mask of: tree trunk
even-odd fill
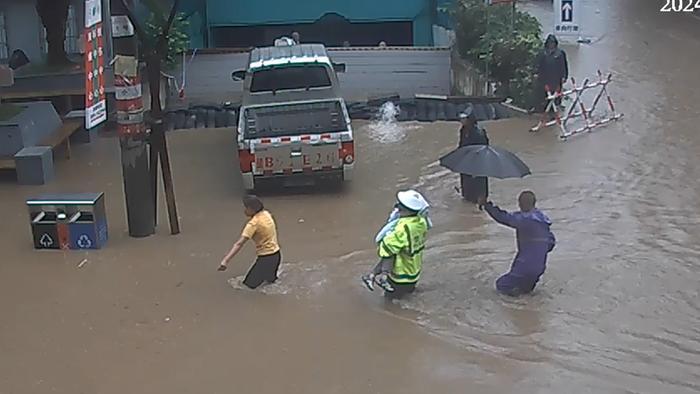
[[[69,63],[64,45],[65,39],[67,17],[70,0],[37,0],[36,9],[46,31],[46,38],[48,46],[48,65],[60,65]]]

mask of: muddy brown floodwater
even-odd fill
[[[285,260],[281,282],[259,293],[232,289],[226,279],[244,273],[253,255],[249,247],[225,275],[214,270],[243,222],[230,130],[177,131],[170,136],[183,233],[175,238],[167,235],[164,214],[158,236],[136,240],[126,236],[117,140],[106,138],[75,148],[73,160],[58,162],[58,180],[45,187],[20,187],[9,181],[0,182],[1,219],[0,306],[0,394],[49,393],[487,393],[696,393],[700,391],[700,230],[700,160],[699,107],[700,21],[686,15],[659,14],[660,2],[629,0],[586,2],[592,14],[587,26],[597,36],[592,46],[568,47],[573,75],[583,77],[599,68],[616,73],[611,90],[626,119],[562,144],[551,129],[534,135],[526,132],[533,120],[521,119],[486,124],[494,143],[518,152],[535,172],[525,180],[492,182],[493,199],[512,208],[516,194],[525,187],[537,191],[541,206],[552,218],[559,243],[536,295],[511,301],[495,294],[492,281],[508,268],[514,249],[512,234],[457,198],[457,177],[437,166],[436,158],[450,150],[457,141],[456,124],[357,125],[359,168],[355,185],[341,193],[266,195],[265,202],[278,219]],[[365,292],[357,277],[375,261],[372,238],[390,208],[396,188],[417,187],[432,200],[434,223],[419,293],[398,305],[385,305],[378,295]],[[93,253],[33,252],[23,200],[43,191],[106,191],[111,235],[107,249]],[[549,14],[538,5],[525,4],[541,17]]]

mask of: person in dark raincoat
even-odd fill
[[[520,194],[518,200],[520,211],[511,213],[501,209],[485,198],[481,196],[479,203],[497,223],[516,229],[517,246],[518,250],[509,272],[501,276],[496,282],[496,288],[500,293],[510,296],[517,296],[529,293],[533,291],[540,278],[545,272],[548,254],[553,250],[556,240],[550,229],[551,221],[543,212],[536,208],[536,198],[534,193],[530,191],[525,191]]]
[[[471,145],[489,145],[489,140],[486,130],[479,126],[475,117],[473,107],[470,105],[460,116],[462,126],[460,130],[460,134],[459,147]],[[461,174],[461,193],[464,199],[476,204],[480,196],[488,196],[488,177],[474,177],[469,175]]]
[[[536,63],[537,81],[536,86],[537,110],[544,113],[547,103],[547,97],[545,87],[548,87],[551,92],[561,90],[563,84],[568,78],[568,62],[566,53],[559,46],[557,38],[551,33],[545,40],[543,52],[537,58]],[[557,98],[557,105],[561,105],[561,98]]]

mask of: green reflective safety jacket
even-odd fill
[[[428,228],[428,222],[424,217],[418,216],[400,218],[393,230],[386,234],[379,244],[378,253],[381,258],[395,258],[394,266],[392,271],[389,276],[392,281],[399,284],[412,284],[417,283],[421,275],[423,251],[425,247]]]

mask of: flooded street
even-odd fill
[[[254,255],[250,245],[224,274],[215,269],[244,224],[231,130],[178,131],[168,134],[183,234],[169,237],[165,212],[161,212],[159,235],[142,240],[127,237],[117,139],[104,137],[74,148],[73,160],[57,162],[58,179],[45,187],[18,186],[5,178],[0,183],[2,207],[0,276],[0,394],[59,393],[417,393],[700,393],[700,157],[700,79],[700,20],[688,15],[659,14],[660,1],[590,0],[586,27],[594,35],[593,45],[567,47],[572,75],[580,79],[600,69],[614,73],[610,91],[624,120],[562,143],[553,128],[534,134],[526,132],[536,119],[516,119],[485,123],[492,143],[516,152],[531,167],[533,175],[521,180],[492,181],[491,199],[513,210],[517,194],[526,187],[537,192],[540,207],[552,218],[558,245],[550,257],[548,270],[534,295],[513,300],[497,295],[493,281],[508,268],[514,252],[513,234],[458,197],[458,177],[438,165],[437,159],[454,148],[458,139],[456,123],[394,124],[388,120],[356,123],[358,168],[354,184],[343,192],[262,195],[278,222],[284,262],[281,282],[256,293],[232,288],[227,279],[245,273]],[[376,262],[373,238],[392,206],[395,190],[411,186],[423,192],[434,206],[423,277],[416,295],[397,305],[386,305],[382,298],[365,290],[358,278]],[[105,191],[111,236],[106,249],[95,253],[33,251],[24,199],[42,192],[86,192]],[[540,5],[526,4],[537,15],[547,15]]]

